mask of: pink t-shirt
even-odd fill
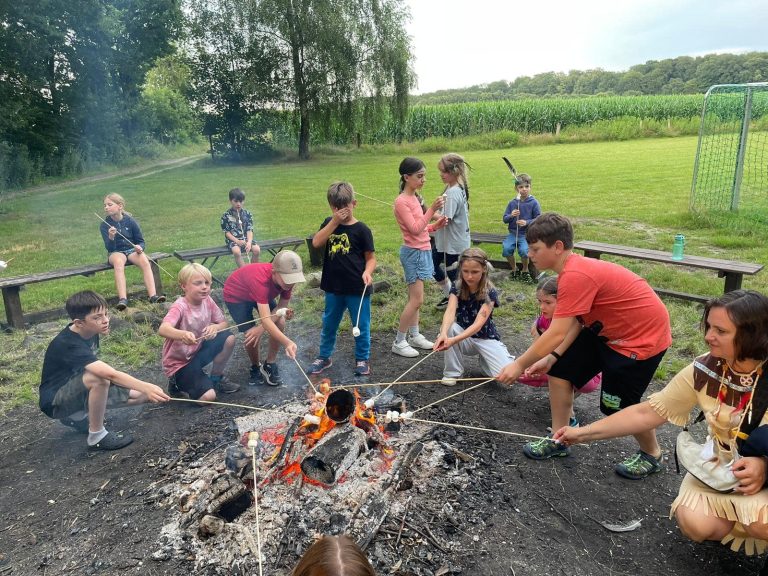
[[[248,302],[260,304],[267,304],[279,295],[286,300],[290,300],[292,290],[283,291],[272,279],[272,263],[254,263],[236,269],[225,281],[223,291],[224,302],[235,303],[244,303]]]
[[[209,295],[197,306],[192,305],[183,297],[179,297],[170,308],[163,320],[174,328],[184,331],[190,331],[198,337],[202,335],[203,330],[211,324],[218,324],[226,320],[223,313]],[[191,345],[176,340],[166,339],[162,350],[162,361],[164,373],[169,377],[188,364],[202,346],[203,339]]]
[[[622,355],[640,360],[645,360],[667,349],[672,341],[669,314],[664,304],[645,280],[622,266],[612,263],[571,253],[558,277],[558,294],[554,318],[580,317],[583,324],[590,328],[596,320],[603,325],[599,335],[607,338],[607,345]]]
[[[404,193],[400,193],[396,199],[394,205],[394,214],[403,236],[403,243],[408,247],[421,250],[430,250],[430,241],[429,234],[427,227],[434,213],[431,207],[427,209],[427,213],[423,213],[421,205],[415,195],[411,195]]]

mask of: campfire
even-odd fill
[[[314,395],[304,403],[295,402],[277,409],[260,411],[235,419],[238,431],[231,445],[209,454],[189,467],[177,486],[168,486],[161,490],[165,504],[178,510],[177,520],[165,526],[163,532],[164,553],[194,559],[197,570],[214,562],[230,570],[235,566],[251,570],[258,558],[257,548],[261,549],[262,560],[273,568],[295,562],[295,558],[321,534],[348,533],[363,547],[369,544],[392,509],[401,509],[398,492],[412,486],[413,465],[426,446],[421,441],[427,430],[423,424],[396,421],[405,408],[401,400],[364,402],[356,391],[342,387],[332,388],[330,381],[322,380]],[[257,511],[260,519],[259,546],[255,543]],[[258,494],[258,510],[254,503],[254,494]]]

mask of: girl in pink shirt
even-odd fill
[[[403,245],[400,249],[400,260],[404,270],[405,280],[408,286],[408,301],[401,315],[396,339],[392,346],[392,352],[405,357],[415,357],[419,355],[416,348],[431,350],[434,343],[425,338],[419,331],[419,309],[423,302],[424,290],[424,281],[432,278],[434,272],[429,233],[446,226],[447,219],[441,215],[434,223],[430,223],[436,213],[444,205],[444,198],[439,195],[424,214],[416,194],[424,186],[426,169],[422,161],[413,157],[406,157],[399,166],[400,180],[400,193],[394,204],[394,214],[403,235]]]

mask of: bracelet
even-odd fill
[[[551,354],[556,360],[560,360],[561,359],[561,355],[555,351],[551,351],[553,352],[550,352],[550,356]]]

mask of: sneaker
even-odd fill
[[[520,272],[516,270],[512,270],[509,275],[510,279],[515,280],[519,278]]]
[[[569,420],[568,426],[573,428],[578,427],[581,425],[575,416],[571,416]],[[546,427],[547,432],[551,433],[553,431],[552,430],[551,426]]]
[[[89,423],[87,415],[83,419],[79,420],[73,420],[70,418],[65,418],[59,420],[64,425],[74,429],[78,432],[83,433],[89,433]]]
[[[445,296],[447,297],[443,297],[436,305],[436,308],[441,309],[445,309],[447,306],[449,301],[449,297]]]
[[[154,304],[158,303],[162,303],[166,301],[166,299],[165,295],[161,294],[159,295],[155,295],[150,297],[149,299],[150,303]]]
[[[456,385],[458,381],[458,379],[454,377],[443,377],[440,381],[442,385],[451,387]]]
[[[391,351],[394,353],[404,357],[415,357],[419,356],[419,352],[410,345],[407,340],[399,341],[395,341],[392,346]]]
[[[175,375],[169,378],[168,383],[168,393],[172,398],[189,399],[190,397],[188,393],[180,389],[177,384],[176,380]]]
[[[261,372],[267,384],[271,386],[278,386],[284,384],[279,374],[278,367],[276,363],[272,363],[264,362],[261,368]]]
[[[126,298],[120,298],[117,303],[116,308],[119,312],[124,310],[128,307],[129,303],[128,299]]]
[[[547,437],[525,444],[523,448],[524,455],[529,458],[536,460],[543,460],[555,457],[565,457],[570,455],[570,447],[555,443],[551,438]]]
[[[210,378],[214,385],[214,388],[216,392],[227,394],[236,392],[240,389],[240,385],[236,383],[230,381],[222,375],[211,375]]]
[[[364,376],[370,376],[371,372],[369,361],[365,360],[357,360],[354,372],[355,376],[361,377]]]
[[[659,472],[662,468],[662,456],[658,459],[647,453],[639,449],[636,453],[625,460],[617,464],[614,469],[622,477],[634,480],[640,480],[654,473]]]
[[[519,279],[523,282],[529,283],[532,282],[532,277],[530,273],[526,271],[525,271],[520,274]]]
[[[261,372],[261,364],[251,365],[248,383],[249,386],[263,385],[265,381],[263,376]]]
[[[322,373],[326,369],[332,366],[332,361],[330,358],[326,358],[318,357],[309,365],[306,371],[306,375],[316,375]]]
[[[414,348],[418,348],[431,351],[433,349],[434,343],[426,339],[421,333],[418,333],[414,336],[408,335],[407,340],[409,345]]]
[[[92,445],[88,445],[88,451],[115,450],[120,449],[132,443],[134,438],[128,433],[122,433],[109,432],[97,443]]]

